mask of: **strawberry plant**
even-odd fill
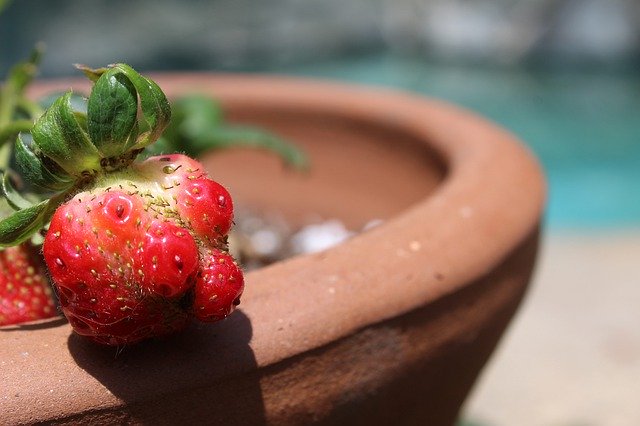
[[[39,117],[28,133],[20,133],[15,144],[15,160],[23,178],[41,195],[38,201],[15,190],[10,179],[4,179],[5,198],[15,211],[0,222],[0,245],[7,247],[23,244],[48,225],[43,245],[44,258],[65,315],[76,332],[99,343],[110,345],[126,345],[148,338],[167,334],[183,329],[192,317],[202,321],[218,321],[230,314],[239,302],[243,289],[243,273],[228,253],[227,238],[233,219],[233,201],[225,188],[209,178],[200,162],[181,154],[156,155],[139,162],[138,155],[158,140],[169,123],[171,112],[167,99],[155,82],[142,76],[125,63],[98,69],[80,68],[95,83],[83,111],[72,106],[72,92],[62,95]]]

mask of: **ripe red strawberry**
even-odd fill
[[[62,309],[77,332],[101,343],[116,345],[130,344],[148,337],[171,333],[184,327],[191,312],[198,318],[209,321],[222,319],[232,312],[243,289],[242,273],[229,255],[222,252],[224,233],[229,229],[233,211],[231,199],[225,189],[217,191],[224,200],[223,209],[216,198],[193,196],[193,188],[223,188],[207,177],[201,164],[182,154],[154,157],[126,169],[108,174],[91,189],[79,193],[56,210],[44,242],[43,251],[51,276],[59,291]],[[209,286],[198,285],[213,273],[226,277]],[[204,297],[218,302],[191,307],[194,297],[198,301]],[[193,227],[194,223],[202,224],[207,220],[209,227]],[[223,258],[225,263],[216,263]]]
[[[17,246],[6,248],[0,251],[0,326],[17,324],[29,321],[54,317],[57,313],[52,292],[43,269],[43,265],[37,261],[37,254],[28,242]]]
[[[233,220],[233,203],[226,189],[209,178],[200,162],[179,154],[152,157],[142,162],[135,162],[136,156],[159,136],[169,120],[170,111],[165,96],[155,84],[123,64],[118,64],[109,69],[85,70],[95,84],[88,101],[87,114],[72,110],[68,94],[58,99],[32,128],[32,142],[17,139],[16,158],[27,180],[55,193],[50,200],[24,208],[0,223],[0,244],[21,242],[50,219],[50,224],[43,245],[43,253],[64,313],[77,333],[105,345],[125,345],[185,328],[191,316],[208,322],[222,319],[233,311],[243,290],[242,272],[227,253],[227,236]]]

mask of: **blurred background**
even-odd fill
[[[640,252],[640,4],[634,0],[289,0],[142,0],[138,1],[22,0],[10,3],[0,18],[0,75],[5,75],[11,64],[25,57],[36,41],[46,40],[47,52],[42,65],[41,78],[78,75],[70,64],[79,62],[98,67],[115,61],[127,62],[140,71],[167,70],[261,72],[325,78],[401,89],[452,101],[483,114],[518,135],[537,155],[545,168],[550,187],[545,236],[536,278],[524,305],[465,408],[461,423],[483,425],[640,425],[640,406],[637,402],[640,371],[640,269],[636,265]]]

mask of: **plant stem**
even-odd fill
[[[14,94],[9,89],[8,85],[5,85],[4,90],[0,90],[0,129],[4,128],[11,120],[15,105],[14,100]]]

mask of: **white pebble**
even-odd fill
[[[353,232],[349,231],[339,220],[330,220],[319,224],[308,225],[303,228],[292,237],[291,242],[294,253],[315,253],[329,248],[341,243],[353,235]]]

